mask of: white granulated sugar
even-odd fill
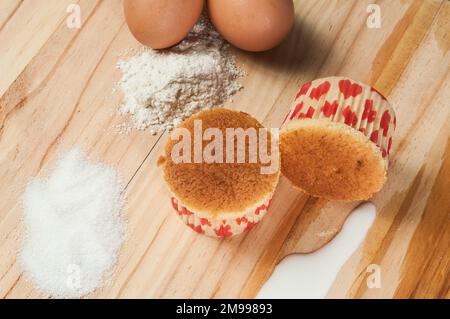
[[[181,123],[183,119],[204,108],[210,108],[222,105],[232,97],[242,87],[237,80],[243,74],[236,66],[234,57],[228,51],[229,46],[214,29],[206,17],[202,16],[199,21],[185,39],[176,46],[166,50],[159,50],[145,49],[139,54],[127,60],[118,61],[118,67],[122,72],[122,77],[119,83],[123,96],[123,101],[119,111],[123,114],[131,114],[135,128],[140,129],[150,128],[153,133],[167,129],[171,129]]]
[[[26,232],[22,248],[19,257],[26,277],[42,291],[53,297],[62,298],[74,298],[83,296],[95,290],[110,276],[118,257],[118,253],[124,240],[125,225],[121,217],[121,210],[123,206],[122,188],[118,174],[115,170],[104,165],[89,163],[82,151],[72,150],[62,156],[48,179],[36,179],[28,184],[24,196],[24,221]]]

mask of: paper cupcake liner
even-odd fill
[[[378,146],[383,158],[387,163],[392,143],[392,135],[396,126],[396,119],[394,111],[387,101],[385,97],[373,88],[360,82],[344,77],[329,77],[311,81],[303,85],[296,95],[292,106],[283,123],[282,128],[294,121],[298,121],[310,119],[327,119],[334,122],[339,122],[347,125],[362,133]]]
[[[247,232],[255,226],[266,214],[271,204],[271,199],[256,208],[244,213],[240,217],[236,217],[234,213],[231,218],[215,218],[211,217],[207,218],[203,217],[199,214],[185,207],[180,200],[173,196],[172,195],[171,200],[172,206],[178,215],[186,225],[198,233],[214,237],[225,238]]]

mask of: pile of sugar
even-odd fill
[[[123,96],[123,101],[119,109],[122,114],[131,114],[135,128],[140,129],[150,128],[153,133],[167,129],[169,130],[181,123],[183,119],[202,109],[223,105],[227,101],[242,87],[237,79],[243,74],[237,67],[234,58],[228,50],[229,46],[214,29],[212,25],[206,17],[202,16],[193,29],[181,43],[167,50],[159,50],[145,49],[137,55],[127,60],[120,60],[117,65],[122,72],[122,77],[119,83]]]
[[[19,257],[25,274],[39,289],[53,297],[64,298],[80,297],[93,291],[107,279],[116,263],[119,251],[124,239],[125,226],[121,217],[121,210],[123,206],[122,188],[118,174],[115,170],[104,165],[90,163],[84,154],[78,150],[71,150],[60,158],[52,174],[45,180],[35,179],[28,184],[24,196],[24,221],[26,233]]]

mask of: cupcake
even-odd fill
[[[158,162],[171,194],[171,204],[178,215],[188,226],[198,233],[223,238],[246,232],[259,222],[267,212],[278,181],[280,172],[278,148],[272,146],[279,141],[255,119],[246,113],[220,108],[216,108],[199,112],[187,119],[173,131]],[[256,132],[260,134],[240,138],[228,132],[234,128],[246,132]],[[263,147],[273,160],[269,163],[266,158],[261,159],[260,152]],[[212,140],[223,142],[211,144]],[[190,135],[189,143],[184,141]]]
[[[386,179],[389,153],[392,145],[392,135],[395,129],[396,121],[394,112],[384,96],[368,85],[343,77],[329,77],[309,82],[302,86],[295,98],[290,111],[287,115],[280,132],[281,171],[294,185],[310,195],[331,200],[351,201],[368,199],[376,192],[380,190]]]

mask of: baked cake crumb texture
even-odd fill
[[[191,209],[213,214],[245,211],[266,198],[273,193],[278,180],[279,172],[271,174],[261,174],[261,167],[267,164],[262,164],[258,159],[258,163],[226,163],[174,163],[171,157],[171,150],[178,141],[170,139],[165,148],[165,160],[158,162],[163,165],[164,177],[174,195]],[[193,133],[195,120],[202,120],[202,130],[209,128],[218,128],[225,134],[225,128],[264,128],[258,121],[246,113],[219,108],[199,112],[186,120],[178,127],[186,128]],[[246,138],[246,158],[248,159],[249,142]],[[235,157],[237,153],[237,144],[235,138]],[[203,141],[203,149],[207,144],[211,141]],[[226,154],[226,143],[224,142],[224,150],[223,154]],[[191,151],[195,148],[192,139]],[[270,134],[267,143],[270,147]]]

